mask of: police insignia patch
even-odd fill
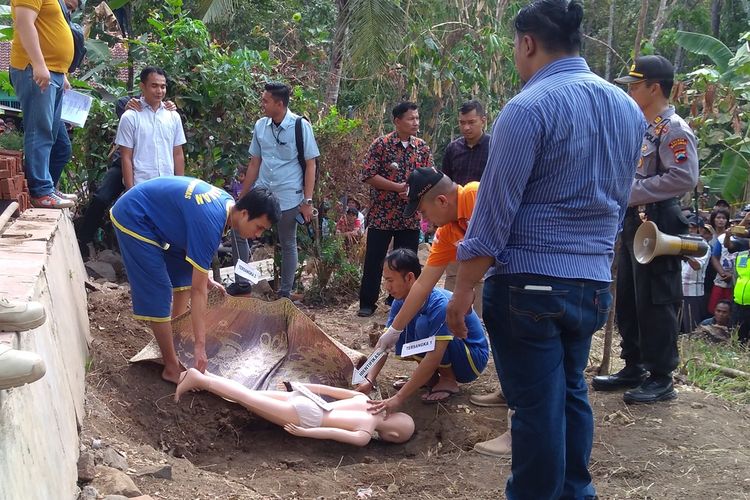
[[[673,153],[675,163],[682,163],[688,159],[687,148],[687,139],[683,138],[675,139],[669,143],[669,147]]]
[[[657,136],[660,136],[668,133],[669,129],[668,121],[664,121],[655,127],[655,132]]]

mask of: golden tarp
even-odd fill
[[[236,381],[251,389],[260,390],[277,388],[278,382],[283,380],[317,383],[341,387],[350,387],[354,366],[362,364],[367,359],[364,355],[345,346],[322,331],[313,321],[286,299],[269,302],[251,298],[224,297],[211,294],[206,318],[208,371]],[[190,312],[174,320],[175,344],[178,356],[184,366],[193,367],[193,338]],[[132,359],[132,362],[159,359],[158,345],[153,341]]]

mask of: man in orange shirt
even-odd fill
[[[409,177],[407,184],[409,202],[404,212],[404,216],[411,217],[418,209],[423,216],[438,227],[425,267],[411,288],[400,310],[389,327],[379,340],[376,349],[389,350],[395,345],[401,333],[420,310],[450,263],[456,260],[457,246],[463,239],[473,212],[479,187],[479,182],[470,182],[463,186],[456,184],[446,175],[432,168],[417,168]],[[476,445],[475,450],[481,453],[494,456],[504,456],[510,453],[510,430],[496,438]],[[505,404],[501,390],[485,396],[472,396],[470,401],[481,406],[500,406]],[[478,286],[475,291],[481,303],[481,288]]]

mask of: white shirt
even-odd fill
[[[684,297],[704,296],[704,283],[707,266],[711,255],[710,248],[702,257],[693,257],[700,265],[699,270],[694,270],[687,261],[682,261],[682,288]]]
[[[122,116],[119,123],[115,142],[120,146],[124,146],[133,149],[134,185],[156,177],[174,175],[174,148],[186,143],[185,137],[180,116],[176,111],[167,111],[162,102],[155,112],[141,97],[141,111],[127,110]]]

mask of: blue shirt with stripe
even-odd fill
[[[582,57],[566,57],[555,61],[540,69],[526,84],[520,93],[507,103],[493,126],[488,163],[482,178],[475,208],[464,241],[458,246],[457,259],[461,261],[483,256],[495,257],[495,261],[487,275],[527,273],[563,278],[610,281],[614,242],[625,213],[647,123],[635,102],[621,89],[603,80],[592,72]]]
[[[234,202],[232,196],[225,191],[198,179],[182,176],[167,176],[152,179],[138,184],[126,192],[116,203],[112,209],[112,214],[116,222],[126,229],[163,247],[168,243],[172,248],[183,250],[187,261],[196,267],[206,272],[210,269],[213,256],[218,249],[227,220],[229,204]]]
[[[400,355],[403,344],[435,336],[436,340],[453,341],[461,341],[474,352],[476,350],[484,354],[488,353],[489,348],[481,321],[476,313],[472,310],[465,318],[468,334],[466,339],[459,339],[450,332],[446,323],[446,309],[453,293],[442,288],[434,288],[423,306],[402,332],[395,347],[395,352]],[[390,310],[387,325],[390,326],[403,305],[404,300],[394,300]]]

